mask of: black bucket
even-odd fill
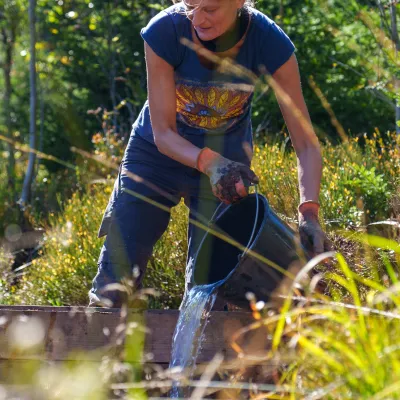
[[[246,297],[246,293],[250,292],[255,294],[257,300],[269,301],[285,277],[284,271],[290,270],[292,274],[306,262],[306,254],[299,244],[297,233],[276,215],[269,206],[267,199],[259,194],[251,194],[239,202],[229,206],[210,224],[210,228],[225,235],[270,261],[270,263],[265,262],[221,238],[207,231],[201,242],[195,257],[192,278],[192,285],[201,285],[217,283],[219,287],[218,292],[219,296],[229,303],[242,307],[248,307],[249,303]],[[283,270],[279,271],[270,264],[278,266]]]

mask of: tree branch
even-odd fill
[[[385,11],[382,4],[380,0],[376,0],[379,10],[381,18],[381,21],[383,25],[385,25],[387,32],[390,32],[391,30],[389,25],[386,19],[385,12]]]
[[[391,33],[392,39],[395,44],[397,52],[398,51],[400,51],[400,47],[399,34],[397,28],[397,21],[396,6],[394,2],[392,2],[391,7]]]

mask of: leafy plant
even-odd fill
[[[391,195],[388,182],[385,179],[385,175],[377,173],[376,167],[367,168],[363,165],[352,165],[352,178],[346,180],[341,184],[355,194],[362,203],[360,205],[370,221],[374,221],[380,218],[386,218],[389,205],[388,201]]]

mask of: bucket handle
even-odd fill
[[[238,256],[239,261],[246,255],[253,240],[258,220],[259,210],[259,204],[258,185],[256,184],[253,186],[255,187],[256,201],[256,209],[255,220],[253,226],[252,232],[250,236],[250,238],[243,252],[243,253]],[[218,212],[223,203],[221,203],[216,209],[210,220],[208,224],[209,228],[211,228],[211,225],[215,223],[215,218],[218,214]]]

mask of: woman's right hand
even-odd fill
[[[206,174],[210,179],[210,181],[214,195],[226,204],[230,204],[248,195],[248,187],[253,183],[258,183],[259,179],[249,167],[244,164],[233,161],[226,158],[206,147],[199,153],[196,166],[198,170]]]

